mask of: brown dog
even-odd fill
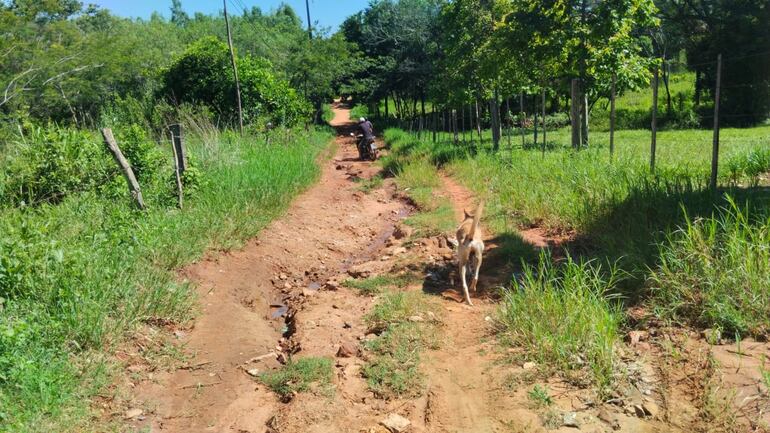
[[[457,248],[458,264],[464,292],[465,298],[469,305],[473,305],[469,295],[469,291],[466,279],[466,270],[472,274],[473,278],[471,284],[472,290],[476,293],[480,267],[482,263],[482,258],[485,246],[483,241],[482,234],[479,224],[481,217],[484,202],[480,202],[472,215],[464,211],[465,216],[457,231],[456,238],[458,243]]]

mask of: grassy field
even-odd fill
[[[286,208],[291,198],[314,181],[319,171],[315,159],[331,138],[327,131],[277,131],[269,146],[260,138],[226,133],[201,139],[188,135],[189,160],[197,162],[198,189],[187,198],[183,212],[154,193],[164,188],[145,189],[149,209],[143,213],[133,209],[121,178],[117,177],[116,190],[71,191],[54,203],[0,207],[0,404],[0,431],[83,431],[90,418],[90,401],[109,381],[116,368],[108,353],[120,345],[124,334],[141,323],[182,323],[193,315],[194,289],[177,283],[174,270],[200,257],[206,250],[234,248],[255,235]],[[32,165],[28,157],[8,166]],[[98,137],[85,134],[83,140],[93,140],[100,146]],[[47,169],[52,173],[63,172],[61,166]],[[162,186],[169,182],[161,175]],[[163,161],[170,167],[170,158]]]
[[[522,264],[523,274],[506,293],[500,308],[501,339],[523,349],[526,356],[572,377],[576,370],[604,389],[611,381],[614,364],[613,348],[623,321],[621,305],[646,305],[662,319],[698,327],[718,328],[730,335],[767,336],[770,310],[770,276],[766,257],[770,190],[766,187],[770,161],[770,128],[766,126],[753,129],[723,129],[718,192],[707,189],[710,161],[710,131],[697,130],[667,131],[660,133],[656,173],[649,173],[649,131],[618,131],[615,158],[609,159],[606,133],[593,133],[591,148],[575,152],[568,147],[568,130],[551,131],[546,151],[520,141],[495,153],[487,140],[483,145],[453,144],[443,134],[437,144],[394,128],[384,134],[393,151],[385,167],[397,173],[427,166],[441,167],[486,200],[485,224],[500,236],[516,237],[519,228],[537,224],[549,231],[570,233],[575,242],[565,245],[572,259],[556,262],[545,256],[538,257],[512,252],[509,261]],[[544,322],[531,324],[530,317],[565,317],[569,326]],[[578,363],[566,348],[579,346],[584,355]],[[420,178],[420,174],[408,173],[406,178]],[[424,177],[436,170],[423,168]]]

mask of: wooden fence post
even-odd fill
[[[171,141],[171,145],[174,158],[174,169],[178,195],[178,205],[179,209],[183,209],[183,186],[181,176],[186,167],[184,160],[184,153],[181,134],[181,126],[177,124],[169,127]]]
[[[546,90],[544,86],[542,89],[541,99],[542,117],[542,133],[543,137],[542,150],[543,158],[545,155],[546,150],[547,142],[546,144],[547,139],[546,114]]]
[[[457,118],[457,110],[453,108],[451,112],[452,116],[452,120],[451,118],[454,138],[454,144],[456,144],[459,142],[459,138]]]
[[[612,160],[614,153],[614,145],[615,119],[616,114],[615,110],[616,88],[616,74],[613,73],[612,78],[611,86],[610,107],[610,121],[609,142],[610,156]]]
[[[720,127],[719,118],[720,100],[721,82],[722,60],[721,52],[717,58],[717,72],[715,93],[714,106],[714,119],[713,132],[712,155],[711,169],[710,184],[710,188],[715,191],[717,187],[718,163],[719,151]]]
[[[519,96],[520,108],[520,117],[519,115],[520,123],[520,133],[522,141],[522,149],[526,148],[525,147],[525,132],[524,128],[525,124],[524,101],[524,95],[521,91]]]
[[[571,105],[570,109],[571,123],[571,135],[572,147],[576,150],[580,148],[580,133],[581,135],[580,126],[580,109],[578,90],[578,79],[573,78],[571,82]]]
[[[103,128],[101,131],[106,147],[107,146],[116,162],[120,167],[127,182],[131,194],[140,210],[145,210],[145,205],[142,196],[140,187],[133,172],[130,165],[123,155],[116,141],[110,128]]]
[[[653,92],[651,130],[652,130],[651,137],[650,171],[654,173],[655,169],[656,151],[657,120],[658,89],[658,81],[659,71],[657,66],[656,66],[653,74],[652,87]]]

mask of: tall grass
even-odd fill
[[[670,236],[660,251],[660,264],[651,274],[652,304],[659,316],[702,327],[721,329],[727,337],[738,335],[766,336],[770,331],[770,218],[763,212],[752,214],[748,207],[740,208],[731,200],[730,205],[711,218],[699,219],[688,219],[685,225]]]
[[[90,399],[109,377],[110,366],[102,352],[115,347],[125,332],[141,322],[163,321],[180,322],[190,318],[195,300],[190,286],[176,283],[174,270],[200,257],[208,248],[233,248],[255,235],[287,206],[291,198],[317,178],[316,156],[329,140],[329,134],[310,131],[277,135],[269,146],[259,138],[224,134],[219,142],[203,144],[190,138],[189,153],[197,161],[202,179],[197,195],[187,200],[183,212],[155,201],[147,212],[135,211],[126,192],[107,197],[96,191],[69,194],[56,204],[0,208],[0,389],[0,431],[79,431],[87,420]]]
[[[609,295],[616,290],[617,272],[614,268],[604,269],[599,265],[588,262],[576,262],[569,258],[562,264],[554,264],[547,255],[541,255],[539,264],[535,266],[525,266],[522,279],[505,292],[498,316],[503,340],[512,345],[523,349],[523,358],[537,362],[541,369],[565,372],[578,376],[586,372],[590,381],[605,391],[612,383],[615,364],[615,346],[618,341],[618,330],[622,317],[618,305],[610,300]]]

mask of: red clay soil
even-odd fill
[[[495,288],[509,283],[512,270],[503,262],[485,261],[475,308],[465,307],[454,283],[452,253],[443,236],[429,239],[410,239],[392,235],[412,210],[389,178],[369,193],[362,192],[358,181],[379,174],[378,164],[357,161],[348,109],[338,104],[332,124],[339,131],[334,157],[320,161],[323,171],[319,182],[296,199],[287,212],[239,251],[211,256],[184,269],[180,276],[196,285],[202,310],[192,326],[177,335],[188,358],[181,367],[140,375],[133,391],[133,404],[144,412],[127,422],[130,429],[150,428],[154,432],[232,432],[275,433],[387,432],[380,422],[387,416],[395,413],[410,420],[410,432],[545,432],[544,419],[548,412],[533,406],[528,394],[534,382],[516,380],[531,373],[531,366],[500,361],[512,354],[501,348],[491,331],[496,305]],[[440,310],[442,344],[422,356],[421,369],[426,378],[425,389],[418,398],[379,399],[368,387],[360,372],[367,356],[361,349],[369,331],[362,318],[377,301],[377,297],[363,296],[338,284],[351,275],[375,275],[407,268],[424,272],[426,282],[406,288],[434,295]],[[691,430],[698,420],[697,402],[689,388],[669,383],[678,379],[676,366],[658,367],[661,352],[645,340],[623,347],[623,366],[634,373],[635,382],[622,389],[611,404],[598,403],[593,392],[556,378],[535,380],[550,390],[559,422],[552,431],[573,432],[577,429],[562,425],[561,415],[574,413],[581,432],[595,432],[662,432]],[[278,368],[289,357],[321,356],[335,359],[334,394],[300,393],[285,404],[253,375]],[[445,176],[443,193],[451,199],[459,222],[463,208],[475,208],[475,199],[469,191]],[[544,234],[525,234],[524,240],[539,248],[550,244]],[[341,345],[356,348],[352,357],[335,357]],[[656,410],[653,416],[634,414],[635,404]],[[487,235],[492,257],[496,240]]]

